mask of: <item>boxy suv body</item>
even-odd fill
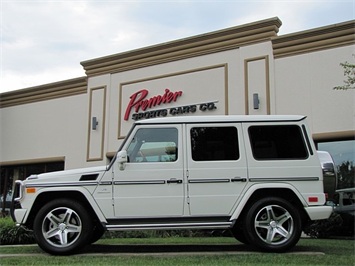
[[[150,119],[135,123],[110,165],[99,167],[33,175],[22,181],[17,181],[17,197],[13,216],[17,223],[33,229],[37,242],[42,249],[53,254],[67,254],[75,252],[100,238],[105,230],[186,229],[230,229],[236,239],[265,251],[282,252],[291,248],[298,242],[304,225],[310,220],[327,219],[332,211],[332,207],[324,205],[326,201],[323,186],[322,170],[318,156],[306,125],[306,116],[221,116],[199,117],[194,116]]]

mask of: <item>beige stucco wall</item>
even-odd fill
[[[149,92],[148,98],[163,94],[166,88],[172,91],[183,91],[177,101],[167,105],[156,106],[150,110],[195,104],[212,101],[216,102],[216,109],[208,112],[199,111],[185,115],[257,114],[299,114],[308,116],[312,132],[318,137],[324,135],[328,136],[347,137],[355,131],[355,90],[335,91],[332,87],[343,84],[343,70],[338,64],[346,61],[354,63],[353,27],[351,22],[282,37],[275,36],[280,25],[278,17],[267,20],[138,50],[83,62],[81,62],[89,76],[27,89],[17,92],[0,95],[0,165],[17,165],[28,163],[65,160],[65,169],[102,165],[108,164],[107,154],[112,156],[119,147],[133,122],[131,118],[127,120],[123,119],[131,94],[146,88]],[[251,100],[253,93],[258,93],[260,100],[260,109],[254,109]],[[94,131],[90,124],[93,116],[98,118],[98,126]]]
[[[1,117],[1,143],[0,162],[5,163],[26,163],[26,161],[33,162],[38,159],[44,161],[56,158],[65,157],[65,166],[67,169],[74,168],[85,165],[85,161],[87,138],[87,98],[85,94],[73,96],[10,107],[0,109]]]
[[[355,64],[354,56],[355,46],[348,46],[281,58],[275,60],[275,82],[276,114],[300,114],[308,116],[313,134],[332,132],[355,130],[355,90],[349,90],[345,91],[333,90],[333,87],[345,84],[343,81],[345,79],[343,69],[339,64],[346,61]]]

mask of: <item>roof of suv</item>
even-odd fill
[[[217,115],[213,116],[182,116],[158,118],[154,118],[136,121],[135,124],[154,124],[177,123],[202,123],[207,122],[205,123],[216,122],[268,122],[273,121],[277,122],[286,121],[300,121],[306,118],[306,116],[298,115]]]

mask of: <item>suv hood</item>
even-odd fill
[[[40,174],[36,175],[32,175],[27,178],[24,182],[27,184],[40,183],[44,183],[48,184],[61,182],[59,183],[67,182],[69,183],[81,181],[94,181],[99,179],[107,169],[107,166],[102,166],[98,167],[84,168],[79,169],[60,171]]]

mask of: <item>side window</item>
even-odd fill
[[[237,128],[233,127],[195,127],[191,129],[191,141],[192,159],[195,161],[211,161],[234,160],[239,160],[239,154],[238,135]]]
[[[308,154],[302,133],[300,127],[295,125],[286,125],[282,126],[251,126],[249,129],[249,135],[252,148],[253,155],[256,160],[269,160],[306,159],[308,156]]]
[[[127,150],[129,162],[139,163],[144,162],[172,162],[176,161],[178,157],[177,153],[178,141],[178,130],[175,128],[142,128],[137,131]]]

